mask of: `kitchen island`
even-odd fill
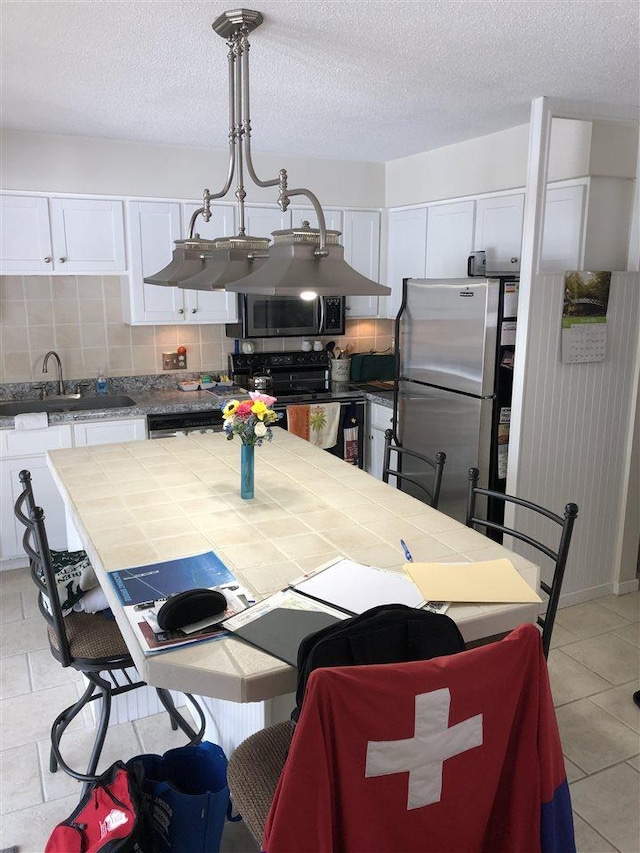
[[[537,588],[538,566],[454,520],[289,433],[277,431],[272,442],[255,449],[255,499],[242,501],[239,492],[240,444],[220,434],[194,434],[177,438],[56,450],[47,453],[47,463],[65,503],[67,514],[94,566],[140,674],[150,684],[237,703],[260,703],[296,690],[296,669],[231,636],[145,657],[106,575],[110,572],[213,550],[258,600],[286,586],[293,579],[340,555],[378,567],[400,570],[404,562],[399,539],[407,541],[415,560],[474,561],[508,555],[530,585]],[[449,611],[468,643],[498,634],[537,617],[537,605],[467,605],[453,605]]]

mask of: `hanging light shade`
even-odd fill
[[[224,289],[227,284],[248,276],[262,267],[266,262],[269,245],[269,238],[238,237],[220,238],[215,240],[216,247],[211,256],[206,259],[202,268],[189,277],[180,279],[178,286],[184,289],[208,291],[218,289]]]
[[[317,295],[388,295],[389,289],[364,277],[346,263],[343,257],[344,247],[339,243],[340,231],[326,230],[326,255],[318,257],[313,254],[320,241],[320,230],[309,228],[309,221],[304,221],[301,227],[273,232],[274,243],[269,252],[268,260],[259,268],[243,279],[228,285],[226,289],[234,292],[259,293],[267,295],[286,295],[305,294],[305,298],[312,298]]]
[[[247,9],[238,9],[223,13],[212,25],[215,32],[227,40],[229,76],[229,162],[226,182],[219,193],[203,192],[203,206],[192,215],[188,239],[176,241],[172,261],[162,271],[144,278],[146,283],[200,290],[224,289],[235,292],[300,294],[306,299],[318,295],[389,295],[390,289],[359,274],[344,261],[343,248],[338,241],[340,231],[327,231],[323,210],[316,196],[305,188],[289,189],[286,169],[279,169],[278,177],[264,181],[257,177],[252,161],[249,77],[249,34],[263,22],[263,14]],[[306,222],[302,228],[274,232],[274,243],[267,237],[246,236],[244,167],[257,187],[278,187],[278,205],[283,212],[287,211],[292,197],[302,196],[311,202],[318,221],[318,229],[311,229]],[[238,233],[236,237],[204,240],[194,233],[196,220],[200,215],[207,223],[212,216],[211,201],[223,198],[229,191],[235,175],[237,180],[236,191],[238,218]]]
[[[195,237],[191,239],[174,241],[175,247],[171,262],[164,268],[157,273],[144,279],[147,283],[165,286],[177,286],[183,279],[192,277],[203,271],[216,249],[216,242]]]

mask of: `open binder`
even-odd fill
[[[292,665],[296,666],[298,649],[302,639],[332,623],[363,612],[381,604],[400,603],[416,608],[424,605],[424,598],[412,580],[403,574],[363,565],[347,559],[339,558],[311,573],[292,582],[286,590],[278,592],[223,623],[223,627],[237,636]]]

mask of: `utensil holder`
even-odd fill
[[[345,382],[350,380],[351,358],[345,359],[332,359],[330,363],[331,365],[331,381],[338,382]]]

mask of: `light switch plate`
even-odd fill
[[[183,370],[187,368],[187,357],[186,353],[170,352],[164,352],[162,355],[162,364],[163,370]]]

